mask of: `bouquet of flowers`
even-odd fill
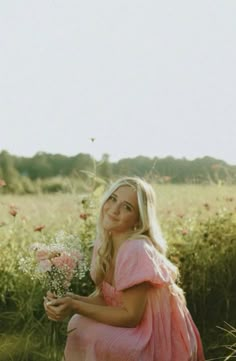
[[[59,231],[48,243],[33,243],[29,248],[29,254],[20,256],[19,261],[19,270],[30,276],[31,280],[38,280],[45,291],[50,291],[56,294],[56,296],[61,297],[70,291],[71,283],[73,279],[81,280],[88,269],[88,261],[82,251],[80,240],[75,235],[68,234],[63,231]],[[48,356],[51,361],[58,361],[61,355],[58,346],[60,343],[60,323],[51,322],[50,327],[51,328],[50,332],[47,336],[47,342],[50,348],[49,351]]]
[[[83,256],[79,240],[73,235],[67,234],[63,231],[59,231],[56,235],[54,240],[48,244],[42,243],[33,243],[30,247],[30,252],[27,257],[21,257],[19,260],[19,267],[22,272],[29,274],[32,279],[39,280],[45,290],[49,290],[60,297],[66,294],[70,289],[71,283],[74,278],[82,279],[87,269],[87,263],[85,257]]]

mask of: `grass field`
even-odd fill
[[[207,357],[223,357],[225,353],[220,347],[226,342],[232,345],[235,339],[235,331],[229,335],[217,330],[217,326],[223,327],[225,321],[235,326],[235,311],[236,299],[235,288],[236,260],[235,256],[236,234],[236,186],[162,185],[155,185],[156,190],[159,220],[164,234],[170,244],[170,253],[177,262],[183,274],[183,283],[190,309],[193,314],[202,334]],[[101,195],[102,189],[98,189],[91,204],[82,202],[84,195],[74,194],[34,195],[0,195],[0,251],[2,257],[0,267],[0,361],[32,361],[55,360],[55,355],[48,356],[45,346],[47,339],[45,335],[48,331],[48,322],[43,315],[42,300],[43,293],[26,277],[17,271],[17,256],[22,252],[26,254],[29,244],[47,239],[56,232],[63,229],[72,234],[79,234],[83,240],[93,240],[95,233],[95,222],[97,210],[97,199]],[[44,227],[41,232],[34,231],[39,225]],[[87,219],[83,218],[85,214],[89,215]]]
[[[176,216],[193,217],[197,216],[206,217],[222,209],[227,209],[231,211],[236,211],[236,186],[211,186],[207,185],[203,186],[195,185],[157,185],[156,187],[158,214],[161,224],[168,223],[169,219]],[[44,223],[48,226],[56,227],[59,224],[66,223],[76,220],[81,210],[81,195],[75,194],[26,195],[22,196],[16,195],[0,195],[0,222],[11,222],[11,217],[8,213],[8,208],[13,205],[17,207],[19,212],[19,216],[24,220],[33,224]]]

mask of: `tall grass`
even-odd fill
[[[232,334],[235,336],[236,304],[236,211],[235,186],[192,186],[156,185],[159,219],[164,234],[170,244],[169,256],[180,268],[182,285],[185,291],[189,308],[202,336],[207,358],[231,359],[236,354],[223,346],[229,344],[233,346]],[[98,200],[103,188],[97,190],[92,203],[81,195],[72,194],[11,196],[13,195],[0,195],[0,252],[1,256],[0,269],[0,361],[32,361],[55,360],[55,355],[49,356],[52,350],[49,337],[51,324],[45,316],[42,303],[44,292],[36,281],[32,281],[28,276],[19,272],[17,260],[19,255],[27,254],[30,243],[47,241],[60,229],[79,236],[86,251],[90,254],[93,240],[95,236],[95,223]],[[73,284],[74,291],[87,294],[93,290],[93,283],[87,273],[80,284]],[[66,336],[66,320],[60,326],[57,352],[62,354]],[[226,321],[232,328],[229,332],[223,331]],[[40,233],[34,229],[39,225],[44,225]],[[16,211],[15,217],[10,212],[13,207]]]

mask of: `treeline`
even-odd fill
[[[61,154],[51,154],[43,152],[38,152],[32,157],[20,157],[10,154],[5,150],[0,153],[0,166],[1,192],[10,193],[25,193],[54,192],[58,191],[67,192],[85,190],[91,182],[98,181],[102,179],[108,180],[116,178],[123,175],[144,177],[157,183],[174,183],[179,184],[188,183],[209,184],[213,183],[220,184],[218,183],[236,184],[236,166],[232,166],[223,161],[208,157],[199,158],[191,161],[184,158],[179,159],[169,156],[165,158],[138,156],[134,158],[128,158],[122,159],[117,162],[111,162],[108,154],[104,154],[100,161],[94,159],[91,155],[80,153],[74,156],[69,157]]]

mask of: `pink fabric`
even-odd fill
[[[139,325],[134,328],[125,328],[106,325],[79,315],[74,315],[68,324],[68,331],[74,329],[68,336],[65,351],[65,361],[205,361],[200,336],[191,316],[174,283],[175,277],[175,270],[170,262],[160,255],[148,241],[139,239],[137,240],[128,240],[121,246],[117,256],[115,272],[115,288],[103,281],[102,291],[107,304],[116,307],[122,304],[122,290],[145,281],[150,282],[153,286],[149,291],[147,304],[143,318]],[[90,271],[93,278],[93,264]]]

